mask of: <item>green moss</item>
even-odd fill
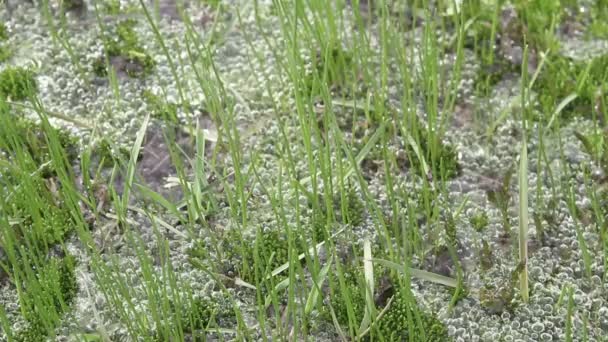
[[[288,253],[289,253],[287,237],[276,230],[272,230],[258,234],[255,242],[258,246],[259,254],[263,261],[264,267],[273,270],[287,262],[288,262]]]
[[[186,310],[179,313],[181,316],[181,321],[184,326],[184,332],[192,333],[197,330],[206,329],[208,325],[220,312],[220,308],[218,304],[210,299],[206,298],[195,298],[192,302],[188,303]]]
[[[8,111],[0,111],[0,115],[11,121],[11,135],[14,135],[17,140],[25,150],[33,163],[32,168],[38,168],[46,164],[46,166],[39,170],[43,178],[47,178],[55,172],[53,165],[50,163],[51,159],[51,149],[49,145],[49,133],[44,130],[42,124],[18,117],[16,117]],[[52,132],[58,138],[59,148],[65,152],[68,159],[72,160],[77,157],[78,143],[77,138],[62,130],[51,128]]]
[[[137,24],[137,20],[128,19],[118,23],[115,28],[104,36],[104,48],[110,60],[118,58],[124,59],[126,63],[125,71],[129,77],[140,77],[149,74],[154,68],[156,63],[152,58],[145,50],[141,44],[134,28]],[[93,63],[92,68],[94,73],[98,76],[102,77],[107,75],[106,64],[105,58],[98,58]],[[129,63],[138,67],[128,67]]]
[[[449,340],[446,326],[433,314],[424,312],[417,307],[409,300],[399,293],[396,294],[392,303],[388,310],[378,323],[378,328],[386,341],[444,342]]]
[[[342,326],[349,326],[349,317],[348,308],[352,306],[354,317],[354,322],[359,323],[362,319],[366,309],[365,296],[365,285],[362,271],[356,268],[348,267],[344,271],[344,289],[340,287],[338,276],[336,273],[332,273],[330,276],[335,287],[330,294],[330,302],[336,316],[337,320]],[[329,322],[331,320],[331,316],[328,310],[323,314]]]
[[[482,271],[487,271],[493,267],[494,263],[494,258],[492,250],[489,244],[486,239],[482,239],[482,246],[480,254],[480,267]]]
[[[166,121],[169,121],[174,123],[178,122],[177,114],[178,106],[177,104],[168,102],[163,100],[158,96],[154,94],[148,90],[144,90],[142,95],[151,110],[151,115],[156,118]]]
[[[85,6],[84,1],[85,0],[62,0],[61,3],[61,7],[63,11],[76,11],[81,10]]]
[[[560,113],[561,119],[566,120],[579,116],[592,117],[594,111],[605,112],[605,102],[601,101],[603,96],[608,90],[607,80],[608,76],[608,55],[599,56],[588,61],[576,61],[566,57],[555,55],[548,58],[544,68],[533,86],[533,90],[537,93],[542,110],[551,113],[557,104],[571,94],[576,94],[577,98],[569,103]],[[546,116],[545,120],[550,119]]]
[[[64,314],[64,309],[72,304],[78,292],[78,285],[75,272],[76,262],[75,257],[68,255],[62,258],[58,258],[54,257],[47,261],[37,273],[37,279],[40,287],[37,292],[29,294],[27,292],[22,296],[21,305],[26,307],[24,318],[28,321],[28,328],[17,332],[15,339],[18,341],[45,341],[48,334],[48,324],[54,324],[58,326],[59,322],[50,322],[46,319],[46,328],[42,315],[46,312],[54,312],[59,315]],[[53,308],[45,307],[48,303],[49,296],[53,304]],[[28,288],[24,287],[26,292]]]
[[[119,15],[121,14],[121,10],[120,1],[118,0],[107,0],[103,3],[102,7],[105,13],[109,15]]]
[[[34,72],[28,69],[17,67],[9,67],[0,72],[0,96],[10,98],[11,100],[18,101],[24,100],[34,95],[37,91],[37,84]]]
[[[483,232],[488,225],[489,223],[489,219],[487,213],[484,211],[480,211],[473,215],[469,220],[470,223],[475,230],[479,233]]]
[[[8,60],[12,57],[13,53],[13,50],[7,45],[9,44],[1,44],[0,42],[0,63],[2,63]]]
[[[605,1],[596,1],[592,7],[590,13],[592,16],[592,21],[588,29],[588,33],[592,38],[601,39],[608,39],[608,6]]]
[[[217,8],[221,5],[222,1],[223,0],[199,0],[199,2],[205,5],[209,6],[213,8]]]
[[[236,230],[231,230],[219,240],[220,245],[213,250],[210,250],[208,245],[201,241],[195,243],[193,247],[188,250],[189,260],[195,267],[201,266],[201,262],[210,258],[215,258],[214,263],[219,266],[219,272],[231,275],[237,275],[248,283],[256,284],[256,278],[254,266],[255,254],[257,249],[259,259],[258,268],[258,272],[270,271],[274,270],[288,261],[288,243],[286,234],[280,231],[268,229],[259,231],[254,239],[240,235]],[[294,242],[296,248],[296,252],[299,253],[300,240],[297,236]]]
[[[459,175],[460,171],[460,166],[458,162],[457,152],[453,146],[447,143],[442,142],[440,136],[436,133],[431,135],[429,131],[419,123],[417,127],[409,131],[418,135],[413,137],[418,144],[421,153],[431,171],[432,175],[421,175],[426,178],[430,176],[434,179],[450,179]],[[408,157],[408,163],[411,170],[415,172],[420,172],[421,168],[420,161],[411,145],[407,141],[405,149]]]
[[[0,135],[9,141],[0,140],[0,155],[4,155],[8,162],[19,167],[3,169],[3,182],[7,186],[6,191],[11,194],[10,203],[0,208],[0,214],[15,219],[17,223],[13,225],[15,235],[19,239],[19,243],[37,247],[44,251],[54,244],[62,242],[73,229],[73,220],[70,212],[63,203],[63,194],[60,186],[53,177],[57,170],[52,160],[48,134],[40,125],[24,119],[15,119],[8,110],[8,106],[0,111],[1,122],[5,123],[0,130]],[[66,133],[55,131],[60,144],[57,148],[74,152],[66,154],[68,158],[75,156],[75,140]],[[26,183],[23,179],[24,173],[28,175]]]
[[[0,23],[0,63],[2,63],[8,60],[13,54],[13,52],[8,43],[4,43],[2,42],[8,39],[8,34],[7,29],[4,23]]]
[[[3,41],[8,39],[8,29],[7,29],[5,24],[4,23],[0,23],[0,41]]]
[[[307,73],[302,81],[302,89],[305,95],[316,97],[321,95],[320,84],[328,87],[330,92],[337,92],[345,96],[349,95],[349,86],[362,84],[359,82],[355,82],[357,76],[354,55],[350,52],[345,50],[340,47],[323,48],[312,56],[312,71]]]
[[[500,210],[503,221],[503,230],[506,236],[510,236],[511,228],[510,219],[508,211],[512,198],[510,191],[510,185],[514,169],[514,166],[511,166],[503,176],[501,185],[495,189],[487,190],[486,195],[489,201],[493,204]]]
[[[74,228],[71,214],[55,196],[55,195],[42,180],[34,180],[34,186],[38,189],[38,193],[34,195],[23,190],[23,187],[14,189],[12,202],[13,210],[11,217],[19,218],[22,222],[14,226],[15,232],[21,243],[35,246],[43,250],[47,250],[54,244],[63,242],[68,235]]]
[[[348,224],[352,226],[358,226],[362,224],[365,218],[366,209],[365,205],[359,196],[355,188],[350,183],[347,187],[347,193],[345,197],[345,205],[346,211],[345,216],[340,218],[342,222]]]

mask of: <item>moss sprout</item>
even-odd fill
[[[8,98],[15,101],[19,101],[24,100],[35,94],[37,90],[37,82],[33,71],[20,67],[9,67],[0,72],[0,96]]]
[[[481,211],[476,213],[468,220],[474,229],[476,231],[479,233],[483,232],[488,225],[489,223],[489,219],[487,214],[485,211]]]

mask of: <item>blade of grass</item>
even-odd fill
[[[424,280],[443,285],[455,288],[458,286],[458,282],[456,279],[444,276],[434,273],[418,269],[412,268],[405,270],[403,265],[387,260],[383,259],[373,258],[373,262],[376,262],[384,266],[394,270],[398,272],[403,273],[409,272],[413,276]]]

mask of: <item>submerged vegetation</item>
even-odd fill
[[[315,340],[328,341],[595,341],[606,335],[607,293],[603,286],[608,250],[608,136],[607,132],[608,6],[602,1],[388,1],[210,1],[71,1],[2,6],[0,15],[0,215],[0,341],[84,340],[97,341]]]

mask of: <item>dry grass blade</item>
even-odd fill
[[[367,238],[363,244],[363,253],[364,257],[363,261],[365,281],[366,285],[366,294],[365,298],[366,308],[364,316],[361,322],[359,330],[362,331],[368,328],[371,322],[372,317],[375,315],[374,290],[374,268],[372,258],[371,243]]]
[[[409,268],[408,271],[412,276],[435,283],[455,288],[458,286],[458,282],[456,279],[444,276],[434,273],[422,270],[411,268]],[[406,272],[405,266],[399,264],[388,260],[373,258],[373,262],[376,262],[394,270],[402,273]]]
[[[519,183],[519,250],[520,264],[522,268],[520,275],[520,289],[522,298],[524,302],[528,302],[528,285],[527,262],[528,220],[529,222],[528,211],[528,189],[527,170],[528,166],[527,149],[527,144],[524,134],[524,140],[522,146],[519,173],[518,177]]]

